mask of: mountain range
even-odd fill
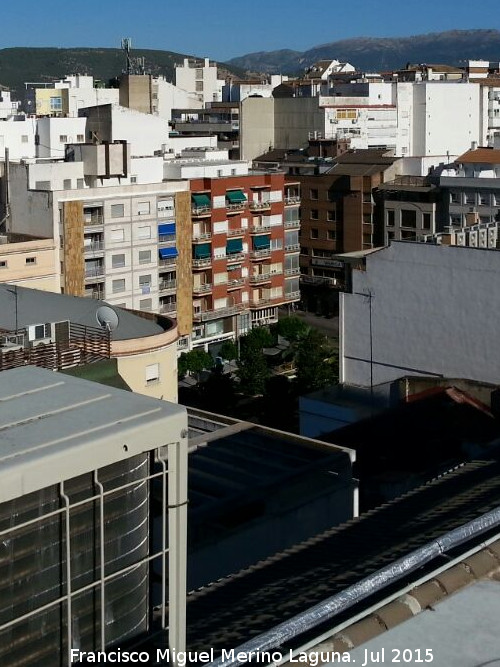
[[[92,74],[94,78],[107,82],[121,74],[125,66],[125,55],[121,49],[111,48],[34,48],[19,47],[0,49],[0,84],[10,89],[18,100],[23,98],[24,82],[48,82],[62,78],[70,74]],[[174,81],[174,65],[182,62],[187,55],[161,50],[134,50],[131,55],[135,58],[144,58],[145,69],[155,75],[163,75],[168,81]],[[243,71],[236,67],[222,64],[218,64],[220,76],[224,77],[229,72],[242,76]]]
[[[231,59],[227,62],[228,66],[240,68],[248,72],[277,73],[297,75],[318,60],[337,59],[342,62],[349,62],[358,69],[364,71],[381,71],[402,68],[408,63],[435,63],[461,66],[469,59],[482,59],[499,62],[500,58],[500,31],[495,29],[480,29],[476,30],[457,30],[405,37],[385,38],[363,37],[342,40],[316,46],[306,51],[283,50],[252,53]]]

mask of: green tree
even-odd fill
[[[305,337],[310,329],[309,325],[302,319],[296,316],[288,316],[280,319],[275,327],[278,334],[290,342],[296,342]]]
[[[242,391],[249,395],[255,395],[264,393],[265,382],[269,375],[269,371],[265,357],[262,351],[263,347],[273,344],[273,339],[266,327],[259,327],[251,330],[247,335],[240,337],[240,353],[238,361],[238,369],[237,374],[240,380],[240,386]]]
[[[219,353],[222,358],[229,361],[234,360],[238,358],[238,348],[236,344],[231,340],[227,340],[222,343]]]
[[[209,370],[213,368],[214,364],[212,356],[201,348],[196,348],[186,353],[182,353],[178,361],[178,374],[181,378],[185,376],[187,372],[192,373],[199,382],[201,372],[204,370]]]
[[[235,382],[230,374],[224,374],[220,368],[215,367],[210,374],[206,381],[199,385],[199,395],[205,409],[223,414],[231,414],[235,408],[236,402],[236,391]]]
[[[296,381],[299,393],[302,394],[317,390],[334,383],[338,381],[338,353],[331,345],[328,338],[315,329],[310,329],[306,336],[300,341],[297,347],[296,363],[297,369]]]
[[[252,328],[246,335],[240,338],[240,349],[241,347],[241,343],[249,342],[262,350],[265,347],[270,347],[276,342],[268,327],[263,326]]]

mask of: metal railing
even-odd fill
[[[301,223],[300,224],[300,220],[290,220],[284,222],[284,227],[287,228],[299,228]]]
[[[176,235],[174,234],[159,234],[158,236],[158,240],[159,244],[175,243],[176,239]]]
[[[236,278],[238,279],[233,279],[228,281],[227,286],[228,289],[236,288],[244,284],[245,282],[245,278]]]
[[[263,273],[255,275],[255,274],[249,277],[249,282],[253,284],[255,283],[266,282],[271,280],[271,274],[270,272],[268,273]]]
[[[176,301],[171,303],[166,303],[160,304],[159,311],[161,313],[171,313],[176,311],[177,309],[177,305]]]
[[[244,253],[234,253],[236,254],[232,254],[226,255],[226,256],[228,263],[234,263],[243,261],[245,256]]]
[[[213,233],[209,232],[193,232],[192,240],[195,242],[198,241],[207,240],[211,239]]]
[[[299,300],[300,298],[300,291],[294,291],[296,292],[291,292],[287,294],[285,294],[285,299],[286,301]]]
[[[247,204],[247,200],[246,200],[239,202],[227,203],[226,206],[226,210],[231,211],[236,211],[244,209]]]
[[[271,249],[269,248],[267,249],[255,250],[250,252],[250,258],[253,259],[262,259],[270,256],[271,254]]]
[[[262,210],[271,208],[271,202],[269,201],[249,201],[249,206],[250,210]]]
[[[207,283],[199,285],[194,285],[193,288],[193,293],[203,293],[210,292],[212,289],[212,284],[210,283]]]
[[[287,205],[301,204],[301,197],[299,196],[285,196],[284,200],[284,204]]]
[[[100,241],[98,242],[94,242],[88,245],[84,245],[84,253],[92,253],[102,251],[104,250],[104,242]]]
[[[205,267],[210,265],[212,261],[212,257],[208,257],[204,258],[196,258],[198,259],[193,258],[192,263],[193,268],[200,267]]]
[[[237,229],[228,229],[227,232],[227,236],[244,236],[247,230],[243,228],[239,228]]]
[[[175,280],[169,280],[165,281],[160,281],[159,286],[159,292],[176,289],[177,285],[177,281]]]
[[[250,234],[256,234],[269,232],[271,229],[271,225],[269,224],[264,224],[260,225],[255,225],[251,227],[250,228]]]
[[[206,205],[208,206],[192,206],[191,211],[192,211],[192,215],[197,216],[206,215],[210,215],[212,208],[213,207]]]
[[[89,217],[84,215],[84,226],[98,226],[96,225],[102,226],[104,223],[104,218],[103,214],[93,214]]]
[[[285,270],[284,272],[285,276],[298,275],[300,274],[300,267],[296,267],[292,268],[286,269]]]
[[[216,319],[233,315],[238,313],[245,309],[246,305],[242,303],[240,304],[236,304],[232,306],[219,309],[208,310],[196,313],[194,313],[194,321],[206,321]]]
[[[167,258],[159,259],[158,262],[158,266],[161,267],[172,266],[176,265],[177,259],[176,257],[169,257]]]
[[[286,253],[287,252],[300,251],[300,244],[296,243],[298,244],[295,244],[285,245],[284,249]]]
[[[85,269],[85,278],[87,279],[89,278],[104,277],[105,273],[104,265],[100,267],[86,268]]]

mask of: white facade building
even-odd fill
[[[39,158],[64,158],[66,148],[66,144],[83,143],[86,141],[86,119],[82,117],[45,117],[36,119],[37,134],[36,143],[36,156]]]
[[[197,94],[189,92],[178,87],[169,82],[163,77],[154,77],[152,80],[152,87],[153,93],[152,108],[153,114],[169,121],[171,121],[172,109],[177,108],[203,108],[203,102]]]
[[[36,119],[25,116],[11,116],[4,120],[0,120],[0,161],[4,161],[5,149],[9,149],[9,159],[15,161],[25,159],[34,158],[36,154],[35,142],[36,128]]]
[[[10,91],[4,89],[0,85],[0,120],[4,120],[13,115],[16,115],[19,109],[20,102],[12,100]]]
[[[222,91],[225,81],[217,78],[217,65],[210,62],[208,58],[201,60],[196,60],[185,58],[183,63],[175,66],[175,80],[176,86],[185,91],[196,96],[202,102],[203,106],[207,103],[222,100]]]
[[[347,384],[369,387],[410,375],[463,378],[496,384],[500,384],[500,370],[494,359],[500,323],[500,291],[495,286],[500,283],[500,253],[496,251],[409,242],[394,242],[388,247],[373,251],[360,260],[359,268],[352,268],[352,286],[350,292],[341,294],[340,307],[340,381]]]
[[[211,178],[246,175],[248,174],[248,162],[241,160],[229,160],[228,151],[223,150],[216,148],[192,148],[183,150],[179,158],[164,162],[163,171],[164,179],[178,179]]]

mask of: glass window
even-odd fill
[[[417,223],[416,218],[416,211],[409,209],[401,209],[401,227],[407,227],[416,228]]]
[[[139,251],[139,264],[143,264],[150,263],[151,261],[151,251],[149,250],[141,250],[143,251]]]
[[[387,213],[387,225],[390,226],[394,226],[395,224],[395,211],[393,210],[388,210]]]
[[[115,293],[119,293],[125,291],[125,279],[118,279],[112,281],[112,292]]]
[[[139,286],[141,287],[146,286],[150,286],[151,284],[151,275],[149,274],[150,275],[145,275],[139,276]]]
[[[310,218],[313,220],[318,220],[319,216],[318,210],[314,209],[313,208],[310,212]]]
[[[140,239],[147,239],[151,238],[151,227],[149,226],[142,226],[144,227],[139,227],[137,233],[137,238]]]
[[[110,237],[111,235],[111,241],[115,242],[124,241],[124,229],[113,229],[115,230],[111,230]]]
[[[312,188],[310,190],[310,199],[313,200],[317,200],[318,198],[318,189]]]
[[[124,217],[124,204],[112,204],[111,207],[111,217],[114,218]]]
[[[125,265],[125,254],[117,254],[112,256],[112,268],[117,268],[124,267]]]
[[[148,299],[144,299],[139,301],[139,309],[143,311],[148,311],[152,310],[152,299],[150,298]]]
[[[160,372],[159,363],[157,363],[146,366],[145,373],[145,377],[146,385],[158,383],[160,379]]]
[[[313,239],[318,239],[319,237],[319,230],[316,228],[311,228],[310,231],[310,238]]]

